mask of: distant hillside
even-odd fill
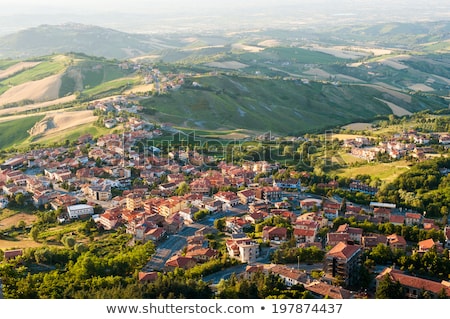
[[[70,54],[47,56],[33,59],[26,62],[20,62],[16,61],[12,64],[8,64],[4,63],[3,70],[0,66],[0,107],[10,107],[31,104],[38,102],[52,101],[57,99],[74,95],[75,93],[98,87],[98,92],[106,91],[110,88],[106,83],[119,79],[123,79],[126,84],[130,76],[133,76],[134,71],[120,68],[119,62],[96,57],[89,56],[79,53],[68,53]]]
[[[212,77],[196,77],[194,86],[188,82],[179,90],[166,95],[152,97],[141,102],[146,107],[156,110],[155,119],[164,122],[169,122],[181,126],[202,129],[245,129],[262,132],[270,130],[274,132],[283,134],[313,132],[353,122],[370,120],[382,115],[387,115],[393,113],[388,102],[406,111],[417,111],[427,109],[438,109],[447,106],[442,99],[418,96],[409,96],[405,99],[391,91],[376,87],[356,85],[336,85],[317,82],[304,83],[298,80],[259,79],[247,77],[219,75]]]
[[[404,23],[381,23],[373,25],[361,26],[345,26],[337,29],[330,34],[337,40],[345,40],[349,43],[366,42],[372,42],[377,45],[392,47],[412,49],[420,48],[421,45],[432,43],[438,43],[450,40],[450,21],[434,21],[432,22]],[[445,51],[449,52],[448,42],[445,47]],[[443,48],[436,47],[438,50]]]
[[[147,35],[131,34],[101,27],[78,24],[64,24],[62,25],[43,25],[0,37],[0,58],[26,58],[47,55],[56,53],[81,52],[90,55],[121,59],[133,57],[147,54],[152,51],[172,47],[170,43],[162,38],[152,37]]]

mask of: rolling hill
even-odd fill
[[[420,95],[399,95],[397,91],[384,89],[376,86],[346,85],[308,81],[273,79],[259,79],[251,77],[223,75],[198,77],[194,79],[196,84],[186,83],[181,89],[162,96],[157,96],[141,101],[142,105],[157,111],[154,117],[157,121],[174,123],[179,126],[213,130],[246,129],[260,132],[269,130],[283,134],[294,134],[318,131],[354,122],[371,120],[383,115],[393,114],[392,105],[406,112],[412,112],[428,109],[439,109],[448,106],[443,99],[424,97]]]
[[[2,77],[0,80],[0,108],[7,108],[49,101],[53,101],[71,96],[75,99],[74,93],[103,85],[108,90],[107,83],[119,79],[123,79],[133,75],[134,71],[121,69],[118,62],[102,58],[92,57],[82,54],[69,53],[64,55],[55,55],[36,58],[23,62],[17,62],[11,65],[5,65],[3,71],[0,67],[0,74]]]
[[[23,59],[0,59],[0,116],[34,113],[77,106],[83,109],[89,101],[114,95],[140,92],[153,93],[138,98],[147,119],[158,122],[170,122],[182,128],[210,131],[223,130],[229,132],[244,130],[257,133],[269,131],[279,134],[297,134],[320,131],[354,122],[365,122],[392,114],[402,116],[421,111],[448,108],[450,55],[447,51],[449,22],[433,22],[414,25],[395,23],[353,27],[345,26],[328,33],[318,30],[301,33],[297,30],[259,30],[242,34],[173,35],[162,38],[146,35],[133,35],[105,28],[70,24],[58,26],[42,26],[0,38],[0,54],[13,56],[20,51],[28,56],[50,51],[59,53]],[[405,36],[400,46],[394,46],[393,40]],[[161,85],[169,89],[161,94],[156,88]],[[172,87],[171,78],[182,80]],[[68,131],[82,129],[68,125]],[[94,56],[74,51],[100,55]],[[127,60],[116,60],[124,56]]]
[[[0,58],[6,58],[13,57],[21,59],[58,53],[63,54],[70,52],[81,52],[91,55],[112,58],[123,59],[143,55],[155,50],[174,47],[172,43],[166,38],[162,37],[126,33],[111,29],[89,25],[68,23],[59,25],[43,25],[0,37]]]

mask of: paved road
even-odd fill
[[[247,206],[239,205],[231,208],[229,210],[218,213],[206,218],[198,223],[194,223],[184,227],[179,233],[170,236],[166,239],[158,244],[156,253],[152,257],[143,269],[143,271],[162,270],[164,269],[165,264],[169,258],[178,253],[187,245],[187,238],[194,235],[195,231],[205,226],[213,226],[214,220],[228,216],[243,214],[247,211]]]
[[[230,278],[232,274],[237,274],[241,273],[245,271],[247,265],[245,264],[240,264],[215,273],[207,276],[203,277],[203,281],[208,282],[211,284],[215,285],[219,283],[221,279],[226,279]]]
[[[162,270],[167,260],[175,254],[179,252],[186,246],[187,242],[187,237],[192,236],[196,233],[194,232],[205,225],[199,224],[192,224],[182,229],[178,234],[171,235],[166,239],[158,244],[156,252],[147,264],[143,269],[145,271],[158,270]]]

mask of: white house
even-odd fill
[[[67,209],[68,214],[70,219],[77,219],[84,216],[92,216],[94,213],[94,209],[92,206],[84,204],[78,204],[76,205],[68,206]]]

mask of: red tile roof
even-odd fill
[[[381,280],[387,273],[391,279],[391,280],[400,282],[401,285],[418,289],[419,290],[424,290],[432,292],[438,294],[444,289],[447,296],[450,296],[450,286],[441,282],[437,282],[426,279],[418,278],[420,277],[406,275],[402,271],[395,269],[390,268],[386,268],[377,276],[377,280]]]
[[[327,254],[329,256],[338,257],[336,258],[344,259],[348,259],[350,258],[361,249],[361,246],[357,245],[349,245],[344,242],[340,242],[334,246]]]

